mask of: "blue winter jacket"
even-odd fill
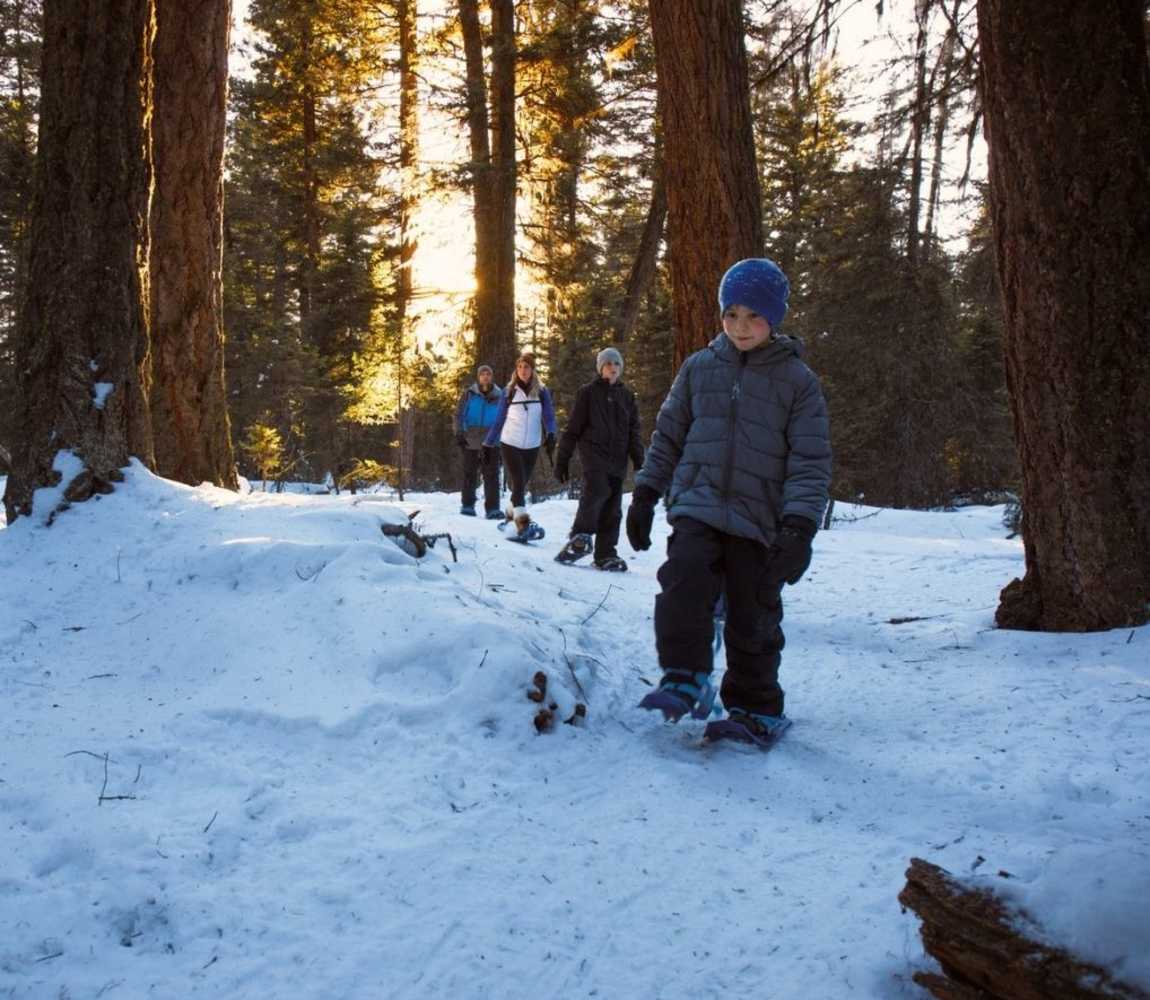
[[[455,434],[465,434],[469,450],[477,450],[482,446],[484,436],[497,419],[504,394],[502,387],[492,385],[485,395],[477,383],[473,383],[461,396],[455,412]]]

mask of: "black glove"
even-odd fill
[[[556,435],[553,433],[548,433],[545,438],[544,443],[544,448],[550,460],[554,465],[554,456],[556,445]]]
[[[635,488],[626,518],[626,533],[632,549],[636,551],[644,551],[651,547],[651,533],[654,517],[655,506],[659,499],[659,494],[652,488],[644,485],[640,485]]]
[[[458,446],[462,448],[467,448],[467,437],[465,432],[460,431],[456,433],[455,439]]]
[[[485,467],[498,460],[496,448],[485,444],[481,449],[481,462]]]
[[[810,563],[812,550],[811,543],[817,529],[815,522],[800,515],[786,515],[774,542],[768,549],[768,572],[773,580],[794,585],[800,580]]]
[[[554,466],[554,474],[557,481],[561,484],[565,484],[569,478],[569,463],[561,458]]]

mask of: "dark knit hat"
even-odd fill
[[[767,319],[773,331],[780,326],[787,312],[787,302],[790,290],[788,280],[777,264],[767,258],[752,258],[739,261],[727,270],[720,284],[718,296],[721,313],[733,305],[742,305]]]
[[[597,356],[596,363],[596,372],[601,374],[604,364],[609,363],[613,363],[618,365],[621,373],[623,366],[623,359],[621,353],[616,349],[612,347],[607,347],[600,351]]]

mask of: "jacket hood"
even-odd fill
[[[757,348],[747,353],[747,363],[754,365],[766,365],[773,364],[791,357],[802,358],[804,347],[801,339],[784,334],[778,334]],[[724,332],[720,332],[709,344],[707,348],[724,361],[731,363],[738,363],[741,352],[731,341]]]

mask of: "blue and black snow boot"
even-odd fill
[[[662,712],[665,721],[676,722],[688,713],[695,719],[705,719],[710,715],[716,696],[716,691],[710,680],[710,674],[669,671],[664,674],[658,689],[646,695],[638,705],[643,709]]]
[[[505,520],[506,516],[502,510],[498,509],[492,509],[486,511],[486,520]]]
[[[704,739],[710,742],[728,740],[753,745],[765,750],[773,746],[792,723],[785,715],[775,716],[751,713],[737,708],[730,708],[728,718],[711,721],[705,728]]]
[[[469,505],[465,504],[461,505],[460,512],[461,515],[476,517],[476,510],[474,505]]]

